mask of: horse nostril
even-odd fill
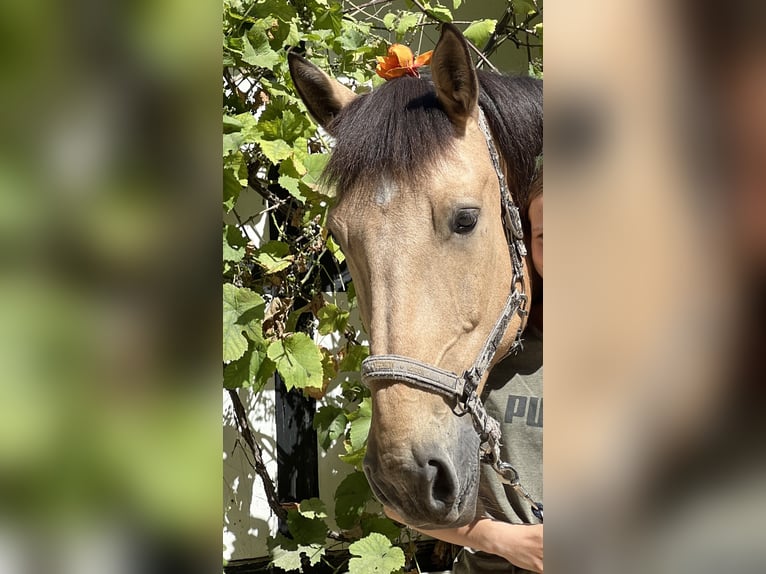
[[[450,506],[455,498],[456,483],[454,475],[444,464],[437,460],[430,460],[428,464],[435,469],[435,474],[432,480],[431,492],[434,499]]]
[[[440,507],[449,510],[452,506],[456,498],[457,483],[455,474],[451,467],[440,460],[436,459],[429,459],[425,470],[428,483],[430,487],[428,503],[431,508],[435,509]]]

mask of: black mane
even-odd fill
[[[433,84],[428,78],[403,77],[387,82],[372,92],[354,99],[335,119],[328,129],[336,136],[336,146],[324,174],[325,181],[342,191],[371,181],[370,174],[385,175],[398,182],[416,181],[425,175],[422,166],[436,164],[455,144],[455,129],[437,100]],[[542,81],[527,77],[512,77],[479,71],[480,102],[507,168],[510,189],[518,205],[525,205],[527,189],[534,175],[536,157],[542,152],[543,130]]]

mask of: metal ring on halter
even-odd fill
[[[515,487],[520,484],[519,479],[519,475],[515,468],[510,464],[497,459],[493,466],[494,469],[500,477],[500,480],[504,483],[510,486]]]

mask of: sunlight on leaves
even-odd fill
[[[288,389],[311,387],[322,388],[323,382],[322,354],[309,336],[303,333],[293,333],[283,339],[272,342],[268,348],[267,355],[274,362]]]
[[[390,574],[405,566],[405,556],[401,548],[392,545],[390,540],[382,534],[374,532],[350,545],[349,550],[354,557],[349,561],[349,574]]]

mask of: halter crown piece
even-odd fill
[[[500,423],[488,414],[477,392],[478,386],[492,361],[512,319],[517,314],[523,319],[527,314],[527,300],[522,261],[526,255],[519,209],[513,203],[500,162],[500,158],[483,111],[479,107],[479,126],[484,136],[499,184],[501,197],[502,221],[508,245],[513,273],[511,289],[501,313],[472,366],[461,375],[442,369],[414,359],[397,355],[372,355],[363,360],[361,374],[362,382],[369,386],[378,381],[398,381],[457,400],[453,409],[458,416],[471,415],[476,430],[481,440],[480,453],[482,462],[490,465],[499,474],[501,481],[517,490],[530,504],[533,514],[543,521],[543,505],[533,499],[519,481],[518,473],[510,464],[502,461],[500,455],[501,433]],[[521,324],[508,354],[521,349]]]

